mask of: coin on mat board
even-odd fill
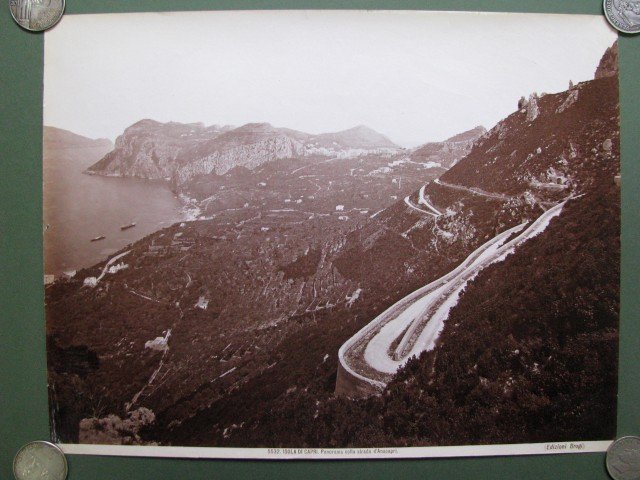
[[[13,466],[13,470],[16,480],[66,480],[68,469],[66,459],[64,453],[55,445],[51,443],[43,441],[35,441],[25,445],[19,450],[14,459]]]
[[[22,27],[31,31],[42,31],[51,28],[61,19],[65,5],[65,0],[9,0],[10,11],[15,21]]]
[[[640,480],[640,437],[634,436],[626,436],[618,439],[611,445],[607,451],[606,458],[606,464],[608,472],[614,480]]]
[[[619,31],[624,33],[633,34],[640,33],[640,0],[604,0],[604,12],[607,19],[612,26]]]

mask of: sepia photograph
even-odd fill
[[[51,438],[69,453],[237,458],[380,458],[604,451],[616,434],[620,288],[620,131],[617,34],[600,15],[403,11],[301,11],[228,11],[69,15],[45,34],[43,163],[44,297]]]

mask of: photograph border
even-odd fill
[[[3,17],[2,31],[10,31],[6,42],[8,51],[23,53],[11,55],[2,74],[4,83],[11,86],[27,72],[20,92],[13,99],[3,98],[11,114],[2,120],[6,131],[15,131],[16,125],[23,134],[10,139],[7,145],[2,146],[3,154],[28,158],[24,163],[7,165],[6,175],[2,181],[3,212],[2,216],[3,248],[15,249],[16,255],[7,261],[3,272],[2,293],[3,310],[7,313],[4,325],[13,348],[2,347],[2,359],[12,377],[2,381],[13,394],[3,409],[9,428],[2,430],[21,432],[2,440],[3,456],[28,440],[45,436],[48,429],[48,416],[45,379],[42,279],[41,211],[42,207],[41,178],[34,174],[41,165],[41,121],[41,93],[42,49],[41,36],[27,34],[27,40]],[[630,320],[639,309],[639,300],[633,294],[639,275],[640,245],[637,234],[640,223],[633,199],[640,190],[638,176],[640,169],[632,160],[639,149],[639,139],[634,137],[640,115],[640,103],[632,88],[640,71],[637,37],[620,36],[621,134],[622,147],[621,156],[623,182],[622,195],[622,246],[620,363],[618,417],[618,435],[637,434],[640,426],[640,415],[635,406],[640,398],[640,383],[633,367],[640,359],[640,326]],[[351,2],[348,8],[405,9],[422,8],[430,10],[534,11],[540,13],[579,13],[598,14],[599,2],[527,2],[521,1],[499,2],[469,1],[452,2],[440,1],[418,6],[411,2],[391,6],[378,2]],[[260,2],[236,2],[232,5],[194,1],[179,5],[180,10],[218,9],[289,8],[345,8],[329,2],[322,2],[318,5],[287,5],[282,2],[265,6]],[[174,11],[176,6],[160,0],[111,4],[107,7],[123,11]],[[603,464],[601,455],[584,455],[555,465],[561,469],[594,474],[593,466]],[[106,13],[107,5],[91,0],[70,9],[67,13]],[[155,471],[178,475],[186,464],[175,461],[169,469],[154,467]],[[527,475],[548,471],[547,461],[535,462],[536,468],[528,470]],[[435,464],[414,463],[408,471],[419,472]],[[390,470],[367,464],[376,476]],[[25,278],[24,284],[11,284],[8,280],[16,275]],[[139,476],[149,472],[136,463],[134,475]],[[450,468],[466,463],[455,460],[445,464]],[[132,462],[120,462],[120,470],[125,472]],[[103,470],[94,478],[110,478],[107,470]],[[241,474],[238,469],[226,468],[227,475]],[[585,447],[584,452],[603,452],[606,446],[593,450]],[[484,476],[495,478],[495,472],[485,471]],[[205,473],[207,464],[201,464],[200,475]],[[26,326],[21,323],[26,317],[31,320]],[[18,375],[19,370],[28,371],[29,375]],[[473,467],[467,470],[482,474]],[[155,462],[145,461],[146,467]]]

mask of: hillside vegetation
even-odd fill
[[[356,401],[317,395],[323,390],[320,378],[309,388],[292,392],[281,398],[276,409],[256,415],[252,426],[235,435],[232,445],[271,445],[274,438],[281,445],[381,446],[446,445],[612,439],[616,431],[616,409],[619,296],[619,192],[611,182],[566,205],[562,216],[554,220],[545,232],[522,246],[518,253],[487,269],[468,285],[458,306],[452,311],[436,348],[411,361],[396,376],[382,396]]]
[[[518,110],[473,141],[463,137],[465,157],[442,158],[456,164],[435,182],[437,168],[411,160],[410,154],[377,152],[341,159],[314,156],[328,138],[305,139],[306,158],[293,158],[279,147],[299,142],[299,133],[259,123],[222,133],[205,131],[203,126],[189,127],[217,144],[240,133],[258,135],[270,155],[255,154],[260,165],[236,165],[221,176],[209,167],[232,164],[246,147],[215,153],[184,179],[186,191],[194,193],[209,217],[165,228],[125,248],[126,268],[104,276],[94,287],[83,286],[84,278],[99,277],[105,262],[79,272],[74,279],[47,287],[46,303],[51,403],[57,434],[61,440],[211,446],[322,446],[439,445],[506,442],[605,439],[614,435],[618,332],[620,199],[614,176],[620,172],[617,77],[605,76],[556,94],[532,96]],[[389,306],[451,270],[483,243],[512,227],[538,218],[546,209],[566,199],[566,205],[543,233],[526,242],[500,263],[489,266],[470,282],[453,308],[434,349],[409,362],[388,383],[382,395],[358,400],[334,396],[339,347]],[[128,169],[139,158],[154,169],[163,162],[148,161],[159,146],[137,136],[115,147],[141,146],[142,156],[118,157]],[[130,432],[103,433],[114,417],[129,425],[134,417],[145,421]],[[351,142],[360,137],[381,139],[360,126],[339,136]],[[165,158],[168,171],[177,166],[173,146]]]

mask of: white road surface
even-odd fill
[[[494,193],[485,191],[478,188],[473,188],[460,185],[451,184],[446,182],[444,182],[439,179],[435,179],[434,183],[442,186],[458,190],[466,191],[467,192],[476,195],[494,199],[508,201],[517,198],[517,197]]]
[[[457,303],[461,292],[469,282],[483,269],[489,265],[501,261],[521,244],[545,230],[552,218],[560,214],[565,201],[546,211],[527,228],[526,222],[501,233],[477,249],[454,270],[410,294],[390,307],[343,344],[339,351],[339,359],[344,369],[356,377],[380,388],[386,384],[376,379],[385,378],[394,373],[411,357],[434,348],[437,339],[451,310]],[[513,234],[518,234],[514,239],[508,240]],[[395,349],[391,346],[396,343]]]
[[[410,196],[408,196],[404,198],[404,200],[405,204],[412,209],[420,212],[424,214],[430,215],[435,217],[439,216],[436,213],[422,209],[417,206],[411,201]]]
[[[109,267],[112,265],[121,258],[127,255],[130,251],[126,251],[116,256],[115,256],[107,262],[102,271],[100,275],[96,278],[95,285],[92,286],[94,286],[98,284],[101,281],[108,271]]]
[[[427,207],[428,208],[438,216],[440,216],[443,214],[432,205],[431,205],[425,197],[425,191],[426,185],[423,185],[419,191],[419,204],[421,204]]]

